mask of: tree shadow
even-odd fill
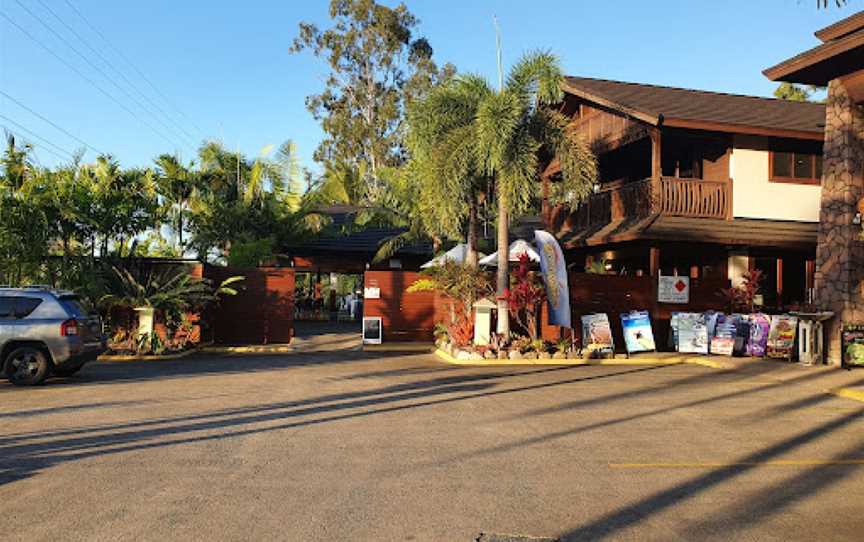
[[[859,408],[852,412],[742,457],[723,466],[713,468],[708,472],[609,513],[567,532],[561,537],[561,541],[596,540],[612,536],[659,513],[723,483],[728,482],[756,468],[761,464],[816,440],[848,425],[864,417],[864,408]],[[763,503],[749,502],[750,507],[762,507]]]

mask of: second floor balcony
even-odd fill
[[[572,228],[584,228],[603,225],[618,221],[645,218],[654,214],[669,216],[730,220],[732,216],[732,191],[731,182],[687,178],[661,177],[658,183],[652,183],[651,179],[625,183],[611,183],[604,185],[596,192],[588,197],[570,215],[566,220]]]

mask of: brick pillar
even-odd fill
[[[815,278],[815,299],[820,308],[835,311],[835,318],[830,322],[826,339],[829,364],[839,364],[841,359],[839,327],[842,322],[864,322],[864,292],[861,287],[864,276],[864,243],[861,239],[861,226],[852,224],[859,202],[864,196],[864,106],[854,104],[846,89],[839,80],[832,80],[829,85],[827,101],[820,219]]]

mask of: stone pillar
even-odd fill
[[[861,284],[864,279],[864,243],[861,239],[861,226],[852,224],[858,203],[864,196],[864,106],[854,103],[847,90],[838,79],[829,83],[826,114],[821,203],[815,278],[815,300],[820,308],[834,311],[835,317],[826,328],[828,363],[839,364],[841,360],[839,328],[843,322],[864,322],[864,291]]]

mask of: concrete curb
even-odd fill
[[[435,349],[434,345],[425,343],[418,343],[393,343],[376,345],[374,344],[367,344],[362,346],[362,350],[365,352],[426,352],[430,353]]]
[[[501,359],[464,360],[457,359],[441,349],[435,349],[434,354],[447,363],[462,365],[488,366],[507,365],[552,365],[575,366],[617,366],[676,365],[687,364],[700,365],[716,369],[728,369],[735,367],[731,364],[697,356],[669,356],[659,357],[650,353],[638,355],[630,358],[596,359]]]
[[[159,355],[100,355],[97,359],[98,362],[123,362],[146,361],[163,361],[181,359],[201,351],[200,349],[196,348],[173,354]]]
[[[277,344],[261,345],[237,346],[207,346],[200,349],[200,351],[207,353],[234,354],[251,354],[274,353],[286,353],[294,350],[293,345],[284,343],[275,343]]]
[[[828,390],[827,393],[840,397],[849,399],[861,402],[864,402],[864,389],[840,388],[832,390]]]

